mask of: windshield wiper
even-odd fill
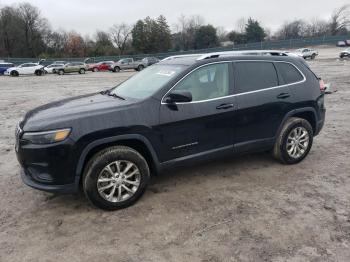
[[[100,94],[105,95],[111,96],[117,98],[121,99],[122,100],[126,100],[126,99],[114,93],[110,93],[112,92],[109,90],[105,90],[107,91],[101,91]]]

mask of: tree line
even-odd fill
[[[329,20],[319,19],[314,19],[310,21],[299,19],[283,23],[279,29],[273,34],[258,21],[253,18],[241,18],[236,22],[234,30],[230,31],[206,23],[202,16],[193,16],[187,17],[183,15],[179,17],[178,21],[172,30],[163,14],[156,18],[147,17],[139,20],[134,24],[122,23],[115,24],[106,31],[99,30],[92,36],[83,36],[77,32],[73,31],[68,32],[60,30],[53,30],[48,20],[42,16],[38,8],[29,3],[21,3],[16,5],[0,7],[0,57],[40,57],[44,58],[55,57],[85,57],[158,53],[162,52],[199,49],[216,47],[223,43],[240,44],[270,40],[282,40],[306,37],[341,35],[349,32],[350,22],[350,8],[348,4],[334,10]]]

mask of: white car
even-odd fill
[[[58,68],[60,68],[64,66],[64,64],[58,64],[54,63],[54,64],[49,65],[45,67],[44,68],[44,72],[49,74],[56,73],[55,69],[56,70]]]
[[[25,63],[18,66],[9,68],[6,70],[4,74],[6,75],[13,76],[26,75],[30,75],[34,74],[39,76],[43,74],[43,66],[37,63]]]
[[[303,49],[299,49],[294,52],[297,55],[304,58],[305,59],[309,58],[311,59],[315,59],[318,54],[319,53],[315,50],[307,48],[301,48]]]

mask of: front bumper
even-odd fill
[[[21,175],[21,178],[24,183],[25,184],[31,187],[39,190],[53,193],[68,194],[73,194],[78,192],[79,188],[79,180],[74,182],[75,183],[60,185],[44,184],[39,182],[35,180],[34,179],[31,173],[27,170],[23,168],[22,167],[20,171]]]
[[[76,193],[79,189],[79,176],[76,176],[76,165],[77,161],[74,149],[74,142],[70,139],[55,144],[45,145],[35,145],[17,138],[15,148],[18,161],[21,166],[21,176],[24,183],[34,188],[50,192],[65,193]]]

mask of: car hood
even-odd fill
[[[24,131],[36,131],[45,130],[45,128],[69,121],[75,121],[80,118],[101,114],[122,109],[131,105],[139,100],[122,100],[111,96],[103,95],[100,93],[95,93],[93,94],[83,95],[50,103],[36,108],[30,111],[25,115],[24,120],[19,124]]]
[[[18,70],[18,67],[11,67],[6,69],[9,71],[14,70]]]

